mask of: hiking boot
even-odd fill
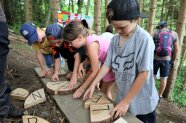
[[[23,112],[23,111],[18,109],[13,105],[11,104],[9,109],[8,118],[22,118]]]

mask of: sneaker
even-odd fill
[[[160,96],[158,102],[159,104],[161,102],[162,96]]]
[[[23,111],[18,109],[13,105],[11,104],[9,109],[8,118],[22,118],[23,112]]]

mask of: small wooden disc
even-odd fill
[[[44,88],[40,89],[32,93],[27,97],[25,101],[24,106],[25,109],[38,104],[43,102],[46,101],[45,92],[44,94],[44,89],[42,89]]]
[[[26,89],[20,88],[16,88],[16,89],[12,91],[10,95],[11,95],[12,99],[23,100],[27,99],[26,98],[29,94],[29,93]]]
[[[108,123],[112,122],[113,119],[113,115],[110,114],[111,110],[113,110],[114,106],[113,104],[100,104],[98,105],[90,105],[90,111],[91,123],[105,123],[109,122]]]
[[[27,115],[23,115],[22,117],[23,123],[48,123],[50,122],[46,120],[36,116]]]

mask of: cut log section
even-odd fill
[[[13,90],[10,95],[11,95],[11,98],[14,99],[21,100],[25,100],[29,94],[29,93],[30,92],[25,89],[21,88],[16,88],[18,89]]]
[[[40,89],[30,94],[25,101],[24,106],[25,109],[38,104],[43,102],[46,101],[45,92],[44,94],[44,89],[42,89],[44,88]]]
[[[90,105],[95,104],[109,104],[112,102],[110,101],[102,94],[98,94],[92,97],[86,101],[85,101],[84,105],[85,109],[89,109]]]
[[[36,116],[27,115],[23,115],[22,117],[23,123],[48,123],[50,122],[46,120]]]
[[[90,111],[91,123],[111,123],[113,120],[113,115],[110,114],[111,110],[113,110],[114,106],[113,104],[101,104],[97,105],[90,105]]]
[[[68,94],[76,90],[81,84],[81,82],[77,82],[77,84],[72,88],[71,89],[67,88],[69,83],[69,81],[59,81],[57,82],[48,82],[47,85],[47,92],[50,94],[55,95],[59,94],[60,95]]]
[[[115,123],[129,123],[121,117],[114,122]]]

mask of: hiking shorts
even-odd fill
[[[160,69],[160,77],[168,77],[171,66],[171,60],[154,60],[154,64],[153,62],[154,68],[154,75],[157,75],[158,69]]]

